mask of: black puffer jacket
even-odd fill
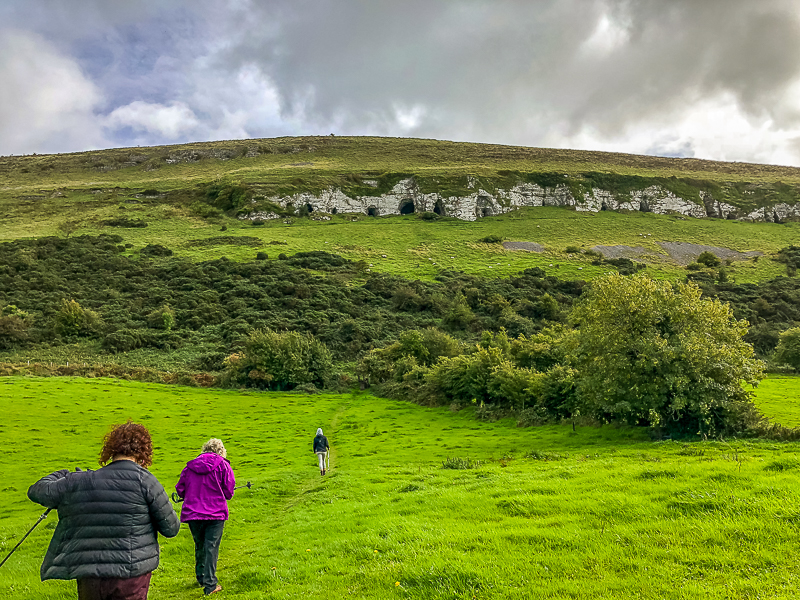
[[[41,568],[41,579],[78,579],[86,577],[111,577],[124,578],[135,577],[153,571],[158,566],[159,552],[157,532],[169,538],[178,535],[180,524],[163,487],[150,472],[130,460],[118,460],[96,471],[71,472],[67,470],[58,471],[43,478],[29,488],[28,497],[35,502],[58,510],[59,521]]]

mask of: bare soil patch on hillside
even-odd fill
[[[519,242],[511,241],[509,242],[503,242],[504,249],[509,250],[523,250],[533,252],[542,253],[545,249],[543,245],[533,242]]]
[[[623,245],[607,246],[599,245],[592,247],[592,250],[599,252],[606,258],[618,258],[641,259],[645,258],[648,255],[653,256],[653,251],[643,247],[634,247]]]
[[[682,265],[687,265],[695,261],[701,253],[707,251],[712,253],[722,260],[746,260],[753,257],[764,255],[759,251],[755,251],[741,252],[725,248],[682,242],[657,242],[669,255],[672,259]]]

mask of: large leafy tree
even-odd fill
[[[717,300],[702,298],[700,289],[693,284],[673,284],[644,277],[624,277],[616,274],[597,279],[573,310],[572,319],[578,329],[572,343],[573,358],[578,369],[578,390],[583,404],[600,416],[685,434],[720,434],[743,429],[759,416],[751,401],[751,393],[742,384],[756,385],[763,375],[763,362],[754,359],[752,347],[741,339],[747,331],[747,322],[734,319],[730,306]]]

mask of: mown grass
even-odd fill
[[[799,495],[795,482],[800,463],[798,444],[735,440],[724,442],[651,442],[643,431],[630,428],[550,426],[522,429],[506,421],[491,423],[476,421],[470,411],[450,412],[356,394],[312,396],[194,389],[109,380],[7,378],[0,380],[0,402],[4,408],[0,439],[8,451],[0,455],[3,478],[0,550],[4,555],[42,511],[24,498],[28,484],[56,468],[94,465],[101,437],[111,424],[132,417],[151,428],[157,447],[153,472],[170,490],[184,464],[210,435],[225,439],[239,481],[252,480],[254,488],[234,496],[218,572],[226,598],[293,598],[310,596],[376,598],[793,598],[799,581],[796,548]],[[38,582],[38,568],[56,519],[52,515],[0,571],[0,587],[23,599],[52,599],[74,597],[74,583]],[[186,530],[176,540],[162,540],[162,566],[154,575],[151,599],[201,597],[201,591],[192,586],[192,542]],[[320,479],[309,443],[317,426],[323,426],[333,445],[332,473]],[[456,456],[482,462],[474,469],[444,469],[442,462]]]

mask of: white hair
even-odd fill
[[[207,453],[209,452],[217,454],[224,458],[227,456],[227,452],[221,440],[216,438],[211,438],[204,444],[202,448],[201,453]]]
[[[323,432],[324,431],[320,428],[318,428],[316,434],[317,436],[321,436],[324,435]]]

